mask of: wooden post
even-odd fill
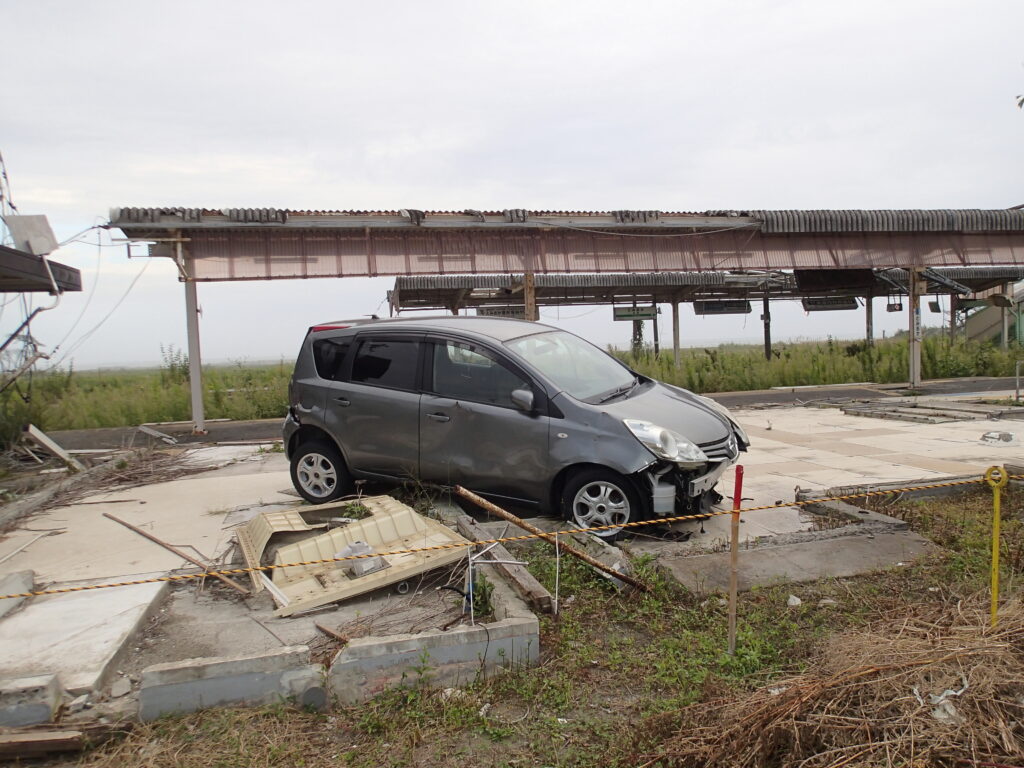
[[[731,516],[730,559],[730,572],[728,618],[728,653],[734,656],[736,647],[738,584],[738,552],[740,515],[739,511],[742,502],[743,466],[738,464],[735,471],[735,481],[733,499],[733,512]]]
[[[531,271],[525,271],[523,277],[524,311],[525,319],[531,321],[539,321],[539,314],[536,302],[535,274]]]

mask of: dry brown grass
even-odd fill
[[[733,697],[692,705],[671,717],[680,726],[657,753],[646,756],[646,765],[679,766],[734,766],[738,768],[845,766],[913,766],[998,763],[1024,765],[1024,610],[1019,603],[1005,608],[997,628],[989,630],[980,599],[976,609],[967,611],[960,607],[926,618],[906,618],[897,627],[883,625],[834,635],[803,674],[776,681],[740,698]],[[942,704],[934,699],[951,690]]]

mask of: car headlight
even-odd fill
[[[623,423],[640,442],[658,457],[675,462],[683,466],[695,466],[707,463],[709,459],[699,447],[676,432],[664,428],[647,421],[631,419],[624,419]]]
[[[697,395],[696,397],[703,403],[716,412],[728,420],[736,434],[744,444],[745,446],[750,447],[750,442],[749,438],[743,429],[733,418],[731,414],[724,406],[709,398]]]

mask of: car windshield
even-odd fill
[[[635,381],[635,377],[626,367],[609,355],[588,342],[570,333],[559,331],[552,331],[514,339],[506,342],[507,346],[541,372],[563,391],[580,400],[600,399],[618,390],[622,390],[624,394]]]

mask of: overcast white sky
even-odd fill
[[[1024,89],[1024,2],[984,1],[602,2],[263,2],[0,0],[4,52],[0,144],[21,213],[47,213],[60,240],[105,219],[116,206],[277,207],[299,209],[634,209],[1003,207],[1023,203],[1024,117],[1014,100]],[[203,350],[206,360],[292,359],[305,328],[314,322],[381,310],[390,279],[201,284]],[[159,362],[161,344],[185,345],[183,291],[169,262],[155,260],[107,321],[73,350],[75,367]],[[60,356],[109,313],[147,261],[126,259],[122,248],[75,244],[61,249],[54,258],[82,269],[85,289],[33,324],[36,336]],[[804,314],[797,304],[780,303],[774,311],[775,338],[861,335],[863,312]],[[627,344],[629,323],[612,323],[610,307],[545,310],[542,318],[603,343]],[[761,338],[758,317],[696,318],[686,310],[683,335],[693,344]],[[891,331],[906,326],[906,315],[885,315],[879,302],[875,327]],[[14,301],[3,308],[0,330],[11,329],[22,317]]]

